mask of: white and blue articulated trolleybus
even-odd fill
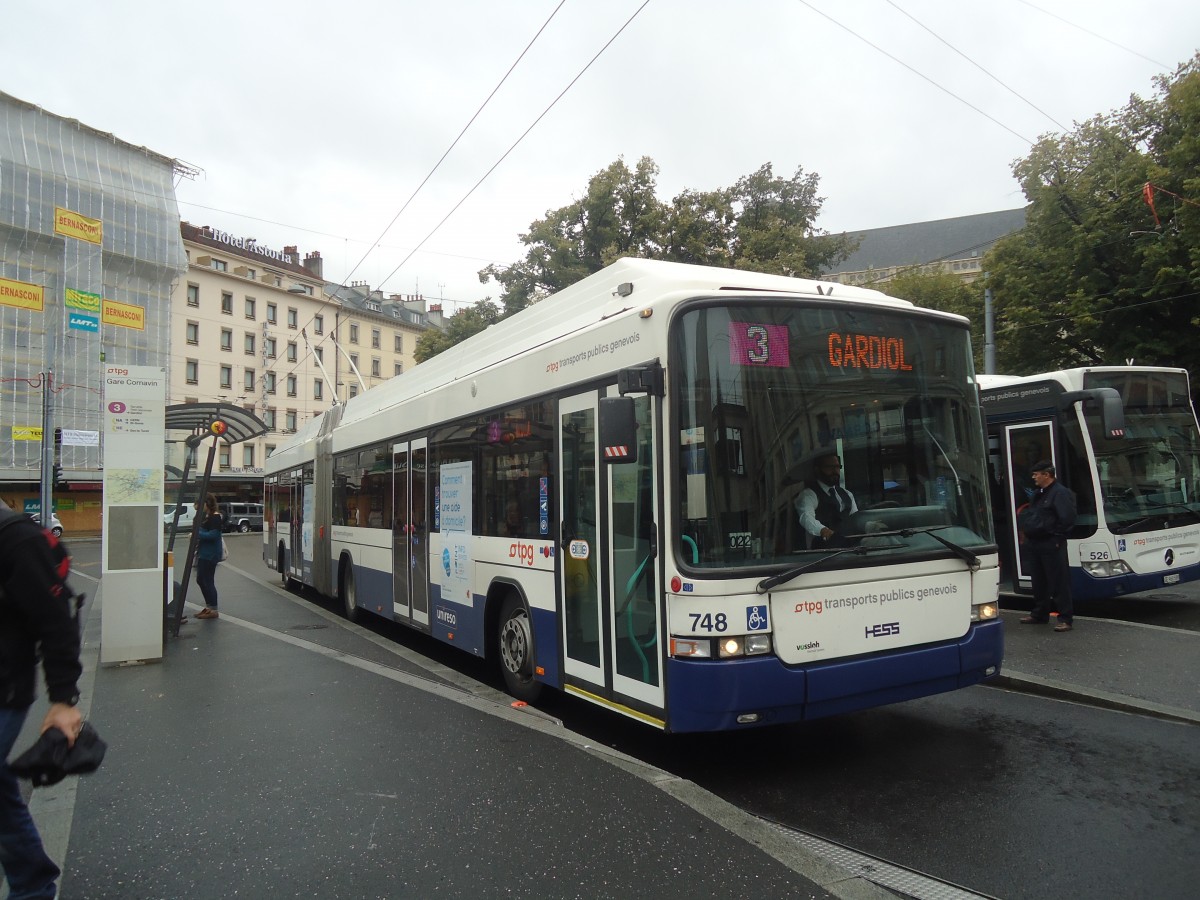
[[[1016,593],[1031,593],[1029,575],[1020,551],[1022,538],[1017,528],[1017,514],[1035,491],[1029,468],[1042,458],[1054,461],[1058,479],[1075,493],[1078,519],[1067,541],[1073,600],[1101,599],[1169,586],[1200,579],[1200,433],[1189,391],[1188,373],[1184,369],[1137,366],[1099,366],[1055,371],[1021,377],[981,375],[982,397],[992,454],[996,523],[1002,551],[1005,588]]]
[[[981,682],[1000,671],[1003,643],[997,608],[998,557],[990,513],[987,456],[967,322],[868,290],[795,278],[625,258],[307,424],[266,461],[265,561],[284,577],[339,599],[348,618],[371,612],[498,662],[511,694],[528,701],[547,685],[671,732],[719,730],[804,720],[944,692]],[[799,523],[798,502],[817,460],[836,454],[858,511],[846,519],[839,547],[816,545]]]

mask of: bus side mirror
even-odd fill
[[[1063,410],[1068,409],[1078,402],[1093,401],[1099,406],[1102,430],[1105,438],[1110,440],[1125,438],[1125,429],[1123,403],[1119,392],[1113,388],[1104,387],[1063,393],[1059,399],[1059,407]]]
[[[614,464],[637,463],[637,427],[634,402],[633,397],[604,397],[599,400],[599,443],[602,462]]]

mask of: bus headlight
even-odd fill
[[[1094,577],[1108,577],[1132,574],[1131,568],[1122,560],[1113,560],[1109,561],[1082,561],[1082,567],[1086,573]]]
[[[744,655],[744,638],[740,637],[722,637],[718,639],[719,657],[724,658],[740,656]]]
[[[770,653],[772,646],[771,638],[770,634],[752,634],[745,637],[745,651],[746,655],[758,655]]]
[[[980,604],[973,604],[971,608],[971,613],[970,620],[973,622],[986,621],[998,618],[999,614],[999,605],[995,602],[988,602]]]

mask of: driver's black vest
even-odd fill
[[[837,532],[841,531],[843,522],[848,518],[849,494],[844,492],[844,501],[848,507],[846,512],[840,511],[835,492],[842,489],[835,487],[826,492],[821,485],[814,484],[812,488],[817,498],[815,516],[821,523]],[[827,541],[820,538],[814,538],[813,543],[814,547],[830,546],[840,542],[836,535]]]

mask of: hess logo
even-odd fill
[[[864,629],[866,638],[875,637],[880,637],[900,634],[900,623],[896,622],[877,624]]]
[[[509,556],[510,559],[516,559],[520,562],[528,566],[532,566],[534,562],[535,552],[533,544],[514,542],[510,545]]]

